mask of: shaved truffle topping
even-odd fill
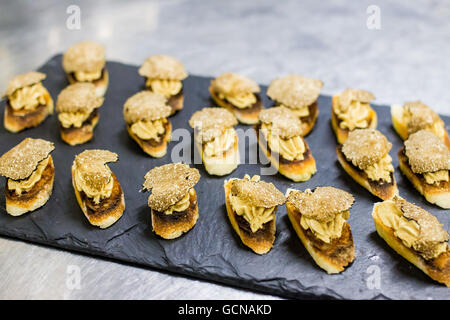
[[[312,191],[308,189],[302,192],[294,190],[289,193],[287,201],[291,203],[301,214],[308,218],[311,218],[320,222],[327,222],[333,220],[337,214],[350,209],[354,201],[353,196],[349,193],[333,187],[317,187]]]
[[[189,121],[189,125],[193,128],[198,130],[197,134],[199,139],[203,142],[207,142],[212,140],[217,137],[221,136],[225,130],[232,127],[237,124],[237,120],[233,114],[229,111],[225,109],[221,108],[203,108],[192,115]]]
[[[260,86],[252,80],[247,77],[234,73],[224,73],[212,81],[211,82],[212,89],[216,92],[224,94],[226,96],[236,96],[250,92],[251,93],[256,93],[260,91]]]
[[[260,121],[267,124],[271,124],[271,133],[279,136],[284,139],[288,139],[297,136],[301,136],[303,133],[303,129],[301,121],[290,109],[283,106],[279,107],[275,107],[261,110],[259,117]]]
[[[63,67],[66,73],[79,72],[93,72],[98,71],[103,69],[105,65],[105,48],[101,45],[97,43],[89,41],[84,41],[86,42],[81,42],[70,47],[65,53],[63,57]]]
[[[134,123],[141,120],[152,121],[157,120],[162,118],[166,118],[170,115],[171,111],[171,107],[167,105],[167,100],[164,95],[148,91],[142,91],[137,93],[131,97],[125,102],[123,111],[125,120],[128,123]]]
[[[363,103],[370,103],[370,101],[375,99],[375,96],[371,93],[367,91],[358,89],[345,89],[339,96],[339,104],[344,107],[344,109],[348,108],[353,101],[357,101]]]
[[[450,170],[450,151],[446,145],[434,134],[430,131],[426,130],[422,130],[410,135],[405,142],[405,154],[407,157],[410,165],[413,172],[419,174],[439,171],[440,170]]]
[[[164,55],[157,55],[148,57],[138,71],[140,75],[152,79],[184,80],[187,76],[187,72],[181,62],[174,58],[170,56]]]
[[[254,176],[250,179],[250,175],[245,175],[243,179],[236,179],[232,180],[231,189],[231,195],[236,197],[248,204],[257,207],[271,208],[272,207],[283,204],[286,200],[284,196],[272,183],[268,183],[260,180],[260,176]]]
[[[13,180],[20,180],[28,178],[34,172],[41,161],[47,158],[54,149],[54,143],[41,139],[26,138],[20,143],[4,154],[0,159],[0,175]]]
[[[386,156],[393,146],[382,133],[374,129],[357,129],[350,132],[347,139],[342,146],[342,151],[348,161],[352,161],[352,164],[363,170],[376,163]]]
[[[409,119],[407,125],[408,129],[408,133],[411,134],[416,132],[422,129],[430,128],[436,123],[441,121],[439,115],[433,111],[430,107],[420,101],[416,101],[412,102],[406,102],[403,107],[408,113]]]
[[[154,210],[161,212],[164,211],[179,201],[196,185],[200,178],[200,174],[198,170],[181,163],[172,164],[174,163],[152,168],[145,176],[145,181],[143,185],[143,189],[152,192],[148,199],[148,206]]]
[[[10,80],[8,87],[4,95],[5,96],[9,96],[11,95],[17,90],[40,82],[46,78],[46,74],[39,72],[31,72],[23,74],[17,76]]]
[[[96,88],[94,84],[86,82],[80,82],[78,83],[72,84],[63,89],[58,96],[56,105],[56,109],[58,113],[73,113],[78,112],[89,113],[98,108],[103,104],[104,98],[96,96]]]
[[[281,78],[278,78],[272,81],[267,91],[267,95],[273,100],[286,106],[295,109],[300,109],[314,103],[318,98],[320,94],[320,91],[323,85],[322,81],[292,74]]]

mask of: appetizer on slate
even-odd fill
[[[6,177],[7,181],[5,186],[6,208],[7,213],[14,216],[18,216],[28,212],[33,211],[45,205],[52,193],[55,171],[52,158],[50,154],[54,149],[53,143],[46,140],[27,138],[0,157],[0,175]]]
[[[85,143],[92,139],[94,130],[99,120],[99,115],[98,108],[103,104],[104,98],[96,96],[95,87],[92,83],[75,83],[62,90],[58,96],[56,105],[56,109],[58,113],[58,119],[60,123],[60,134],[63,141],[72,146]]]
[[[64,54],[62,64],[70,83],[85,82],[92,83],[95,87],[96,96],[104,96],[108,86],[109,79],[109,75],[105,65],[106,64],[105,57],[105,50],[103,46],[94,42],[86,41],[85,42],[81,42],[70,47]]]
[[[197,195],[194,187],[200,179],[200,174],[198,170],[181,163],[172,163],[151,169],[145,176],[145,181],[143,185],[143,190],[152,192],[148,199],[148,205],[151,209],[151,218],[153,231],[158,235],[166,239],[173,239],[178,237],[192,229],[196,223],[199,216],[198,209]]]
[[[253,250],[256,254],[264,254],[270,251],[275,240],[276,222],[275,213],[278,205],[282,205],[286,200],[283,194],[271,183],[260,181],[260,177],[256,175],[251,178],[246,174],[243,179],[232,179],[224,181],[225,200],[227,213],[232,226],[244,244]]]
[[[163,157],[167,152],[167,144],[171,139],[171,135],[172,129],[170,120],[168,118],[171,113],[171,107],[167,105],[167,99],[162,95],[157,93],[146,91],[142,91],[130,97],[125,103],[123,110],[124,118],[126,122],[128,132],[131,138],[136,141],[143,151],[153,157],[158,158]]]
[[[302,137],[303,130],[301,120],[288,108],[281,106],[262,110],[259,116],[261,123],[255,126],[258,142],[260,147],[272,164],[281,174],[294,181],[305,181],[310,179],[312,175],[316,173],[316,164],[311,151],[307,143]]]
[[[171,108],[171,115],[183,108],[184,98],[182,81],[188,76],[182,63],[170,56],[162,55],[157,55],[148,57],[138,71],[140,75],[146,78],[146,87],[151,91],[165,96],[168,101],[168,104]]]
[[[225,108],[234,114],[237,119],[242,123],[247,124],[256,124],[258,121],[258,115],[263,106],[259,93],[261,88],[253,81],[247,77],[234,73],[224,73],[212,81],[211,82],[209,89],[212,98],[220,107]]]
[[[107,228],[116,222],[122,215],[125,208],[125,201],[123,192],[120,184],[115,175],[110,169],[106,163],[118,161],[118,154],[105,150],[97,150],[86,150],[76,156],[72,166],[72,181],[77,201],[82,211],[90,223],[103,229]]]
[[[303,192],[296,190],[288,189],[286,205],[288,216],[298,236],[316,263],[329,274],[342,272],[348,264],[354,260],[355,256],[355,249],[350,225],[346,221],[349,217],[349,211],[354,201],[353,196],[345,191],[331,187],[317,187],[312,192],[309,188]]]
[[[450,209],[450,183],[449,179],[450,161],[450,151],[444,143],[433,132],[426,130],[421,130],[410,135],[404,144],[404,148],[401,149],[398,155],[399,161],[399,166],[401,170],[419,192],[430,202],[446,209]]]
[[[376,129],[377,125],[377,115],[370,105],[371,100],[375,99],[374,95],[368,91],[356,89],[347,89],[338,95],[332,97],[332,110],[331,121],[338,143],[341,144],[346,140],[349,132],[355,129],[364,129],[371,128]]]
[[[238,136],[233,126],[237,124],[237,120],[231,112],[225,109],[215,108],[205,108],[194,113],[189,121],[189,125],[195,129],[194,136],[195,143],[200,154],[206,170],[209,174],[221,176],[231,173],[239,164],[240,158],[238,142]]]
[[[337,150],[338,161],[346,172],[357,182],[374,195],[384,200],[387,200],[398,194],[398,191],[394,175],[394,168],[392,164],[392,159],[389,154],[392,145],[382,133],[374,129],[357,129],[350,132],[347,139],[342,145],[338,145]]]
[[[413,102],[406,102],[403,106],[399,105],[392,105],[391,110],[392,120],[394,128],[402,139],[406,140],[410,134],[412,134],[420,130],[427,130],[431,131],[443,141],[449,149],[450,147],[450,139],[448,133],[445,128],[445,124],[438,114],[425,104],[419,101]]]
[[[319,110],[317,100],[320,94],[321,89],[323,85],[322,81],[315,79],[308,78],[298,75],[289,75],[273,80],[267,90],[267,95],[273,100],[277,106],[284,106],[289,108],[299,117],[302,122],[303,130],[303,136],[306,136],[313,128],[319,113]]]
[[[46,78],[45,74],[38,72],[31,72],[17,76],[10,81],[7,89],[4,95],[7,99],[4,114],[4,126],[8,131],[16,133],[28,128],[35,127],[42,123],[48,115],[53,113],[53,100],[46,88],[42,85],[42,81]]]
[[[373,209],[372,216],[374,220],[376,229],[380,237],[384,239],[390,247],[434,280],[444,284],[450,288],[450,250],[448,244],[449,236],[437,219],[425,210],[396,196],[392,200],[388,200],[375,204]]]

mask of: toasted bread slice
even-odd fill
[[[347,138],[350,131],[349,129],[341,129],[340,124],[341,120],[339,120],[335,111],[335,110],[338,106],[338,97],[333,95],[332,100],[332,105],[331,122],[333,130],[336,136],[337,141],[339,144],[343,144]],[[371,108],[370,111],[368,128],[371,128],[376,129],[377,127],[377,123],[378,121],[376,112]]]
[[[153,231],[158,235],[165,239],[174,239],[189,231],[194,227],[199,216],[198,209],[197,195],[194,189],[192,189],[193,191],[190,195],[190,205],[185,211],[181,212],[174,212],[171,214],[166,214],[163,212],[159,212],[151,209],[151,218]]]
[[[109,74],[107,69],[103,69],[102,72],[101,77],[98,79],[90,82],[95,85],[96,89],[96,94],[99,98],[100,97],[104,96],[107,90],[109,83]],[[69,73],[71,74],[67,74],[68,79],[70,84],[72,84],[78,82],[80,82],[74,77],[74,73]]]
[[[61,139],[69,145],[73,146],[85,143],[89,141],[93,138],[94,129],[98,123],[99,119],[99,114],[96,108],[91,114],[88,119],[84,121],[81,127],[77,128],[73,127],[67,128],[60,126],[60,131]]]
[[[43,171],[41,178],[32,188],[32,189],[19,195],[16,194],[15,191],[8,190],[7,184],[5,185],[6,205],[6,209],[7,213],[13,216],[19,216],[27,212],[33,211],[45,205],[49,199],[52,193],[55,171],[53,161],[51,155],[49,155],[49,159],[47,167]]]
[[[206,157],[202,151],[201,154],[203,163],[207,172],[211,175],[223,176],[229,174],[237,168],[240,162],[240,156],[238,142],[238,137],[236,134],[234,145],[229,149],[224,152],[221,156],[213,157]],[[197,143],[196,142],[197,150],[202,150],[203,147],[201,144]]]
[[[184,103],[184,97],[183,90],[182,90],[177,94],[175,95],[170,97],[167,102],[168,105],[172,108],[171,115],[175,114],[178,111],[183,109]]]
[[[164,133],[160,136],[160,140],[159,142],[153,139],[149,140],[142,140],[131,131],[131,126],[127,125],[127,130],[131,138],[137,142],[144,152],[151,156],[155,158],[160,158],[167,154],[167,144],[171,139],[171,133],[172,129],[169,119],[164,125],[165,129]]]
[[[114,180],[112,192],[110,197],[105,199],[101,200],[99,204],[95,204],[91,198],[87,197],[85,193],[77,190],[74,180],[74,171],[72,167],[72,181],[77,201],[82,211],[88,220],[92,225],[100,227],[102,229],[107,228],[120,219],[125,209],[125,201],[123,192],[121,186],[113,172],[112,177]]]
[[[39,105],[36,109],[31,111],[21,110],[17,111],[13,110],[7,99],[4,114],[4,125],[5,129],[11,132],[16,133],[29,128],[35,127],[41,124],[47,117],[49,115],[53,113],[53,100],[49,94],[45,97],[46,101],[46,105]]]
[[[279,173],[292,180],[296,182],[305,181],[309,180],[317,171],[316,166],[315,160],[309,147],[305,140],[304,141],[306,150],[304,154],[304,159],[291,161],[285,159],[277,153],[273,153],[264,138],[259,132],[259,125],[256,125],[255,127],[258,143],[265,155],[270,161],[273,166],[279,171]]]
[[[229,196],[231,189],[232,178],[231,180],[225,181],[224,185],[225,201],[227,213],[229,219],[232,226],[244,244],[258,254],[264,254],[270,251],[273,246],[275,239],[276,223],[275,218],[272,220],[264,224],[263,227],[256,232],[251,231],[249,223],[242,217],[236,214],[233,210],[230,203]]]
[[[264,107],[259,94],[255,94],[257,100],[254,104],[247,108],[237,108],[227,101],[223,99],[220,99],[216,92],[210,86],[209,88],[210,93],[213,100],[217,105],[230,111],[238,120],[240,122],[244,124],[255,124],[259,122],[259,114],[260,110]]]
[[[310,230],[304,230],[300,223],[301,213],[290,203],[286,201],[286,205],[288,216],[298,236],[307,250],[318,266],[325,270],[329,274],[341,273],[355,258],[355,251],[353,239],[350,227],[348,223],[344,224],[341,236],[339,239],[333,239],[329,244],[317,238]]]
[[[427,261],[414,250],[405,246],[401,240],[394,233],[393,229],[383,224],[378,215],[378,211],[383,207],[383,202],[375,204],[373,209],[372,216],[374,220],[376,229],[380,237],[384,239],[391,248],[434,280],[444,284],[448,287],[450,286],[450,250],[448,246],[446,251],[435,258]]]
[[[408,139],[409,135],[407,124],[403,121],[403,109],[402,105],[392,105],[391,108],[392,123],[395,130],[402,140],[404,140]],[[445,136],[444,134],[443,142],[448,146],[446,147],[450,148],[450,138],[447,131],[445,131]]]
[[[440,207],[446,209],[450,209],[450,182],[443,181],[438,185],[433,185],[426,183],[425,178],[421,175],[415,174],[412,170],[410,166],[407,158],[404,152],[404,147],[398,152],[399,165],[400,169],[403,173],[418,191],[424,196],[427,201]]]
[[[391,173],[391,183],[370,180],[365,172],[356,167],[350,162],[346,160],[345,156],[342,152],[342,145],[338,145],[336,151],[338,160],[341,165],[346,172],[358,183],[369,191],[369,192],[383,200],[387,200],[391,199],[396,195],[398,195],[398,190],[395,178],[393,173]]]
[[[312,130],[313,129],[319,114],[319,110],[317,101],[316,101],[308,107],[309,111],[309,115],[305,117],[300,117],[301,122],[302,120],[303,130],[303,136],[307,136]]]

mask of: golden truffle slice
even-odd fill
[[[151,216],[153,231],[158,235],[166,239],[173,239],[178,237],[192,229],[196,223],[199,215],[198,210],[197,196],[194,187],[200,179],[200,175],[197,169],[191,168],[188,165],[179,163],[174,164],[172,163],[151,169],[145,176],[145,181],[143,185],[143,189],[152,192],[148,199],[148,205],[151,209]]]
[[[338,145],[336,150],[339,162],[345,171],[358,183],[374,195],[384,200],[391,199],[393,196],[398,194],[398,191],[394,175],[394,168],[392,164],[392,159],[389,154],[392,145],[382,133],[374,129],[355,129],[349,133],[347,140],[342,145]]]
[[[315,160],[308,145],[302,136],[304,128],[299,118],[288,108],[282,106],[262,110],[259,116],[260,122],[255,128],[257,134],[258,144],[272,164],[281,174],[294,181],[307,181],[317,172]]]
[[[123,112],[128,132],[131,138],[137,142],[144,152],[153,157],[158,158],[163,157],[167,152],[167,144],[171,139],[171,135],[172,129],[170,120],[168,118],[171,113],[171,107],[167,105],[167,99],[162,95],[157,93],[146,91],[142,91],[127,99],[124,105]]]
[[[326,271],[330,274],[342,272],[355,259],[355,253],[354,244],[350,227],[346,221],[349,217],[349,211],[354,201],[353,196],[345,191],[331,187],[318,187],[312,191],[308,189],[303,192],[291,189],[287,190],[287,200],[286,205],[288,216],[298,236],[307,250],[318,266]]]
[[[372,214],[377,232],[388,244],[392,248],[399,254],[417,267],[434,280],[444,284],[448,287],[450,286],[450,250],[448,244],[449,236],[437,219],[429,213],[423,209],[398,197],[394,197],[392,200],[388,200],[375,204],[373,210]]]
[[[47,89],[42,85],[42,81],[46,78],[45,74],[38,72],[30,72],[28,73],[19,75],[15,77],[9,82],[8,87],[4,95],[6,98],[6,104],[4,114],[4,125],[5,129],[11,132],[16,133],[26,129],[38,126],[48,117],[46,116],[53,114],[53,100]]]
[[[433,132],[426,130],[421,130],[412,134],[405,142],[405,146],[398,152],[399,166],[401,170],[419,192],[430,202],[446,209],[450,209],[450,181],[449,177],[450,163],[450,151],[440,138],[436,136]]]
[[[68,86],[60,92],[57,99],[56,110],[58,114],[58,119],[60,123],[60,134],[63,141],[72,146],[82,144],[90,141],[93,137],[95,128],[99,120],[98,108],[103,104],[104,98],[96,96],[94,84],[88,83],[83,83],[79,82]]]
[[[433,111],[430,107],[420,101],[415,101],[411,102],[407,102],[403,105],[391,105],[391,113],[393,125],[394,128],[398,134],[403,140],[407,139],[409,135],[421,130],[428,130],[432,132],[444,142],[449,149],[450,147],[450,139],[444,123],[437,113]]]
[[[305,77],[298,75],[292,74],[273,80],[267,89],[267,94],[273,101],[274,99],[276,105],[282,105],[291,109],[301,120],[304,128],[303,135],[307,135],[313,128],[319,113],[317,101],[323,84],[323,82],[319,80]]]
[[[332,112],[331,119],[332,127],[335,133],[338,143],[342,144],[347,138],[349,132],[355,129],[364,129],[369,128],[376,129],[377,125],[377,115],[370,105],[371,100],[375,99],[374,95],[368,91],[357,89],[347,89],[332,98]]]
[[[232,179],[224,181],[225,202],[228,216],[231,224],[243,243],[258,254],[264,254],[270,251],[275,240],[276,221],[275,214],[278,205],[282,205],[285,201],[284,195],[271,183],[260,181],[260,177],[255,175],[251,179],[249,175],[245,175],[243,179]]]
[[[194,138],[196,146],[202,158],[206,171],[211,175],[216,175],[221,176],[229,174],[236,169],[240,161],[239,145],[238,136],[233,126],[237,124],[237,120],[231,112],[225,109],[217,108],[205,108],[195,112],[189,120],[189,124],[194,130]]]
[[[125,209],[125,201],[123,192],[120,184],[115,175],[106,164],[112,162],[116,162],[118,158],[117,154],[106,150],[91,149],[93,150],[86,150],[76,156],[72,166],[72,182],[77,200],[82,211],[90,223],[103,229],[109,227],[120,219]]]
[[[45,205],[49,199],[52,193],[54,177],[54,167],[52,158],[50,154],[54,149],[53,143],[46,140],[27,138],[19,144],[0,157],[0,175],[5,176],[7,180],[5,187],[6,209],[7,213],[14,216],[18,216],[28,212],[33,211]]]
[[[95,94],[100,97],[104,95],[107,89],[109,80],[109,75],[107,70],[105,67],[106,62],[105,57],[105,48],[100,44],[90,41],[83,41],[72,46],[63,54],[63,67],[71,84],[78,82],[87,82],[92,83],[95,87]]]
[[[167,100],[167,104],[171,107],[171,115],[183,108],[184,101],[183,86],[182,82],[188,75],[182,63],[170,56],[162,55],[156,55],[148,57],[138,71],[140,75],[146,78],[146,86],[148,90],[165,96]]]
[[[259,94],[260,88],[258,84],[257,84],[249,78],[235,73],[229,73],[224,73],[210,82],[209,90],[212,98],[217,105],[228,110],[233,113],[236,118],[242,123],[247,124],[254,124],[258,123],[258,115],[261,109],[264,107]]]

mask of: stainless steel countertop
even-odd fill
[[[444,1],[330,1],[253,1],[231,0],[225,1],[177,0],[155,1],[23,1],[1,1],[0,7],[0,89],[3,93],[9,79],[16,74],[33,70],[55,54],[60,53],[77,41],[90,39],[106,44],[108,59],[139,65],[149,55],[161,53],[173,55],[181,60],[191,74],[214,76],[226,71],[240,72],[249,76],[259,83],[268,84],[274,77],[290,73],[298,73],[324,80],[324,94],[333,94],[347,87],[357,87],[369,90],[375,94],[377,103],[399,103],[409,100],[420,99],[442,113],[450,115],[450,1]],[[44,247],[0,237],[0,299],[254,299],[277,298],[238,289]],[[77,5],[81,11],[81,29],[71,30],[65,24],[70,15],[66,12],[69,5]],[[366,10],[371,4],[380,8],[380,29],[368,29],[366,22],[370,15]],[[78,277],[80,286],[73,285]]]

